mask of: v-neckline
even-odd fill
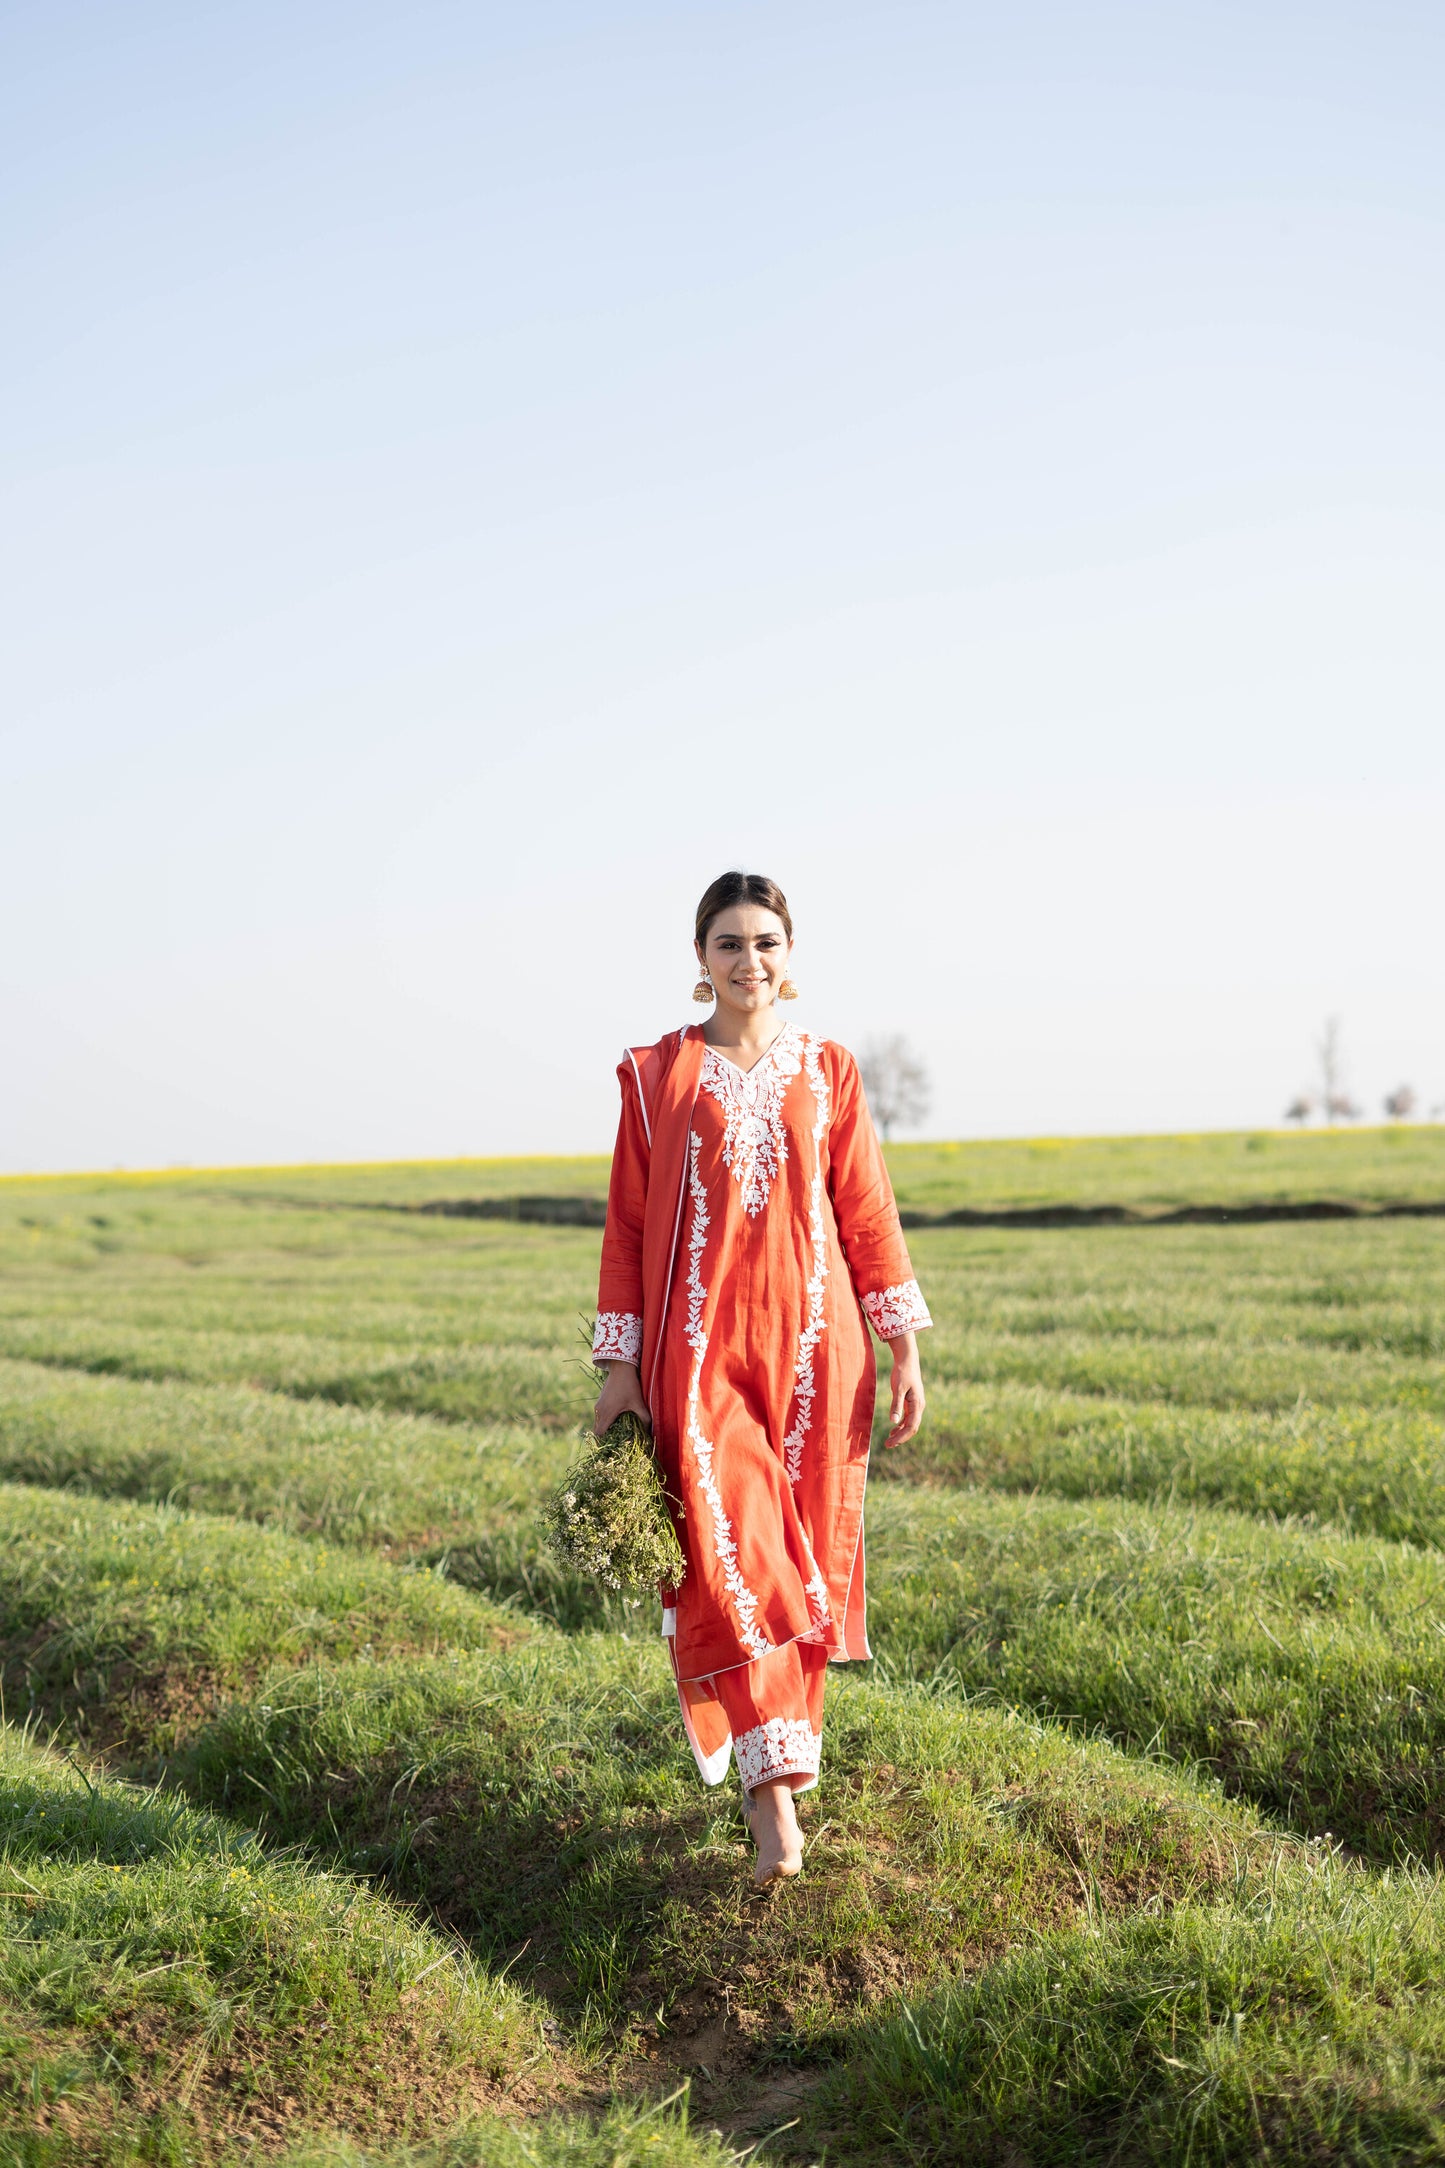
[[[792,1029],[791,1020],[784,1023],[779,1032],[764,1051],[747,1070],[716,1048],[709,1046],[705,1039],[703,1043],[706,1051],[735,1072],[741,1079],[748,1080],[769,1060],[780,1043]]]

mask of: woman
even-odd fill
[[[733,872],[712,883],[697,908],[695,949],[702,974],[693,998],[716,1006],[706,1022],[629,1052],[619,1069],[622,1105],[603,1243],[594,1358],[608,1374],[593,1417],[598,1434],[628,1409],[652,1425],[664,1481],[683,1506],[684,1581],[662,1599],[685,1725],[704,1783],[719,1783],[735,1750],[761,1884],[800,1871],[803,1845],[792,1800],[818,1781],[825,1665],[870,1655],[864,1626],[863,1499],[876,1385],[867,1322],[892,1348],[891,1447],[915,1435],[925,1408],[915,1334],[931,1322],[909,1262],[890,1185],[852,1056],[783,1020],[775,1003],[791,1000],[792,923],[784,894],[768,878]]]

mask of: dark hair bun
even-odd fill
[[[721,913],[733,907],[746,904],[770,910],[781,920],[790,943],[793,937],[793,928],[786,897],[778,884],[765,876],[738,871],[729,871],[715,879],[705,891],[697,907],[695,927],[698,946],[704,946],[711,926]]]

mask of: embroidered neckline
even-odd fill
[[[768,1047],[748,1069],[743,1069],[741,1065],[704,1042],[705,1054],[735,1072],[745,1081],[754,1076],[783,1044],[787,1040],[798,1036],[797,1027],[787,1020]]]
[[[788,1156],[787,1136],[782,1104],[789,1084],[803,1067],[808,1041],[799,1053],[797,1032],[786,1024],[760,1060],[747,1072],[705,1045],[700,1084],[722,1108],[724,1117],[723,1161],[739,1184],[743,1209],[753,1218],[766,1207],[775,1181]]]

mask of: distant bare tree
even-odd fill
[[[1326,1121],[1331,1122],[1335,1117],[1335,1101],[1342,1093],[1340,1035],[1340,1018],[1331,1016],[1326,1021],[1316,1049],[1322,1085],[1320,1101]]]
[[[1326,1122],[1332,1124],[1338,1120],[1351,1121],[1360,1119],[1363,1110],[1347,1091],[1343,1083],[1340,1020],[1337,1016],[1326,1020],[1317,1049],[1322,1088],[1319,1100]]]
[[[1391,1120],[1408,1120],[1416,1113],[1418,1104],[1417,1093],[1408,1083],[1401,1083],[1394,1091],[1387,1094],[1383,1101],[1383,1109]]]
[[[912,1126],[924,1120],[932,1097],[927,1071],[902,1035],[871,1039],[859,1055],[859,1067],[870,1110],[885,1141],[890,1138],[894,1125]]]
[[[1285,1111],[1285,1121],[1302,1125],[1309,1120],[1314,1111],[1315,1103],[1313,1096],[1308,1093],[1299,1093],[1291,1102]]]

